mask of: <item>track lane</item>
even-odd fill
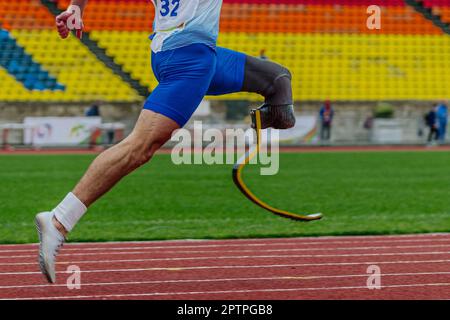
[[[334,254],[296,254],[240,255],[221,256],[209,255],[205,255],[194,257],[169,257],[155,258],[150,255],[145,254],[127,255],[100,258],[91,256],[83,258],[78,256],[64,261],[59,261],[57,265],[57,271],[66,270],[69,265],[77,265],[85,272],[98,272],[98,270],[131,269],[135,269],[150,266],[151,268],[170,269],[216,269],[222,267],[228,268],[247,265],[247,262],[251,260],[250,267],[255,266],[292,264],[302,266],[316,265],[328,266],[337,265],[394,263],[398,262],[403,264],[409,261],[450,261],[450,251],[432,251],[426,252],[422,251],[420,252],[388,252],[366,253]],[[33,272],[37,272],[37,259],[32,259],[35,261],[21,263],[14,262],[1,264],[0,277],[17,274],[18,275]]]
[[[270,239],[221,240],[84,244],[69,244],[63,250],[57,266],[59,285],[47,285],[35,264],[37,249],[36,245],[0,246],[0,299],[54,297],[64,298],[69,296],[90,299],[336,299],[340,298],[351,299],[444,299],[450,297],[450,235],[446,234],[369,237],[345,237]],[[65,271],[69,264],[79,264],[82,270],[82,290],[68,290],[64,283],[69,275]],[[369,290],[365,285],[368,277],[367,266],[377,264],[382,270],[382,290]]]
[[[100,250],[115,248],[148,247],[164,249],[173,248],[185,249],[190,248],[205,248],[238,247],[244,245],[252,247],[267,246],[308,245],[308,246],[317,245],[360,244],[372,244],[383,243],[387,244],[396,243],[420,243],[435,242],[433,243],[443,242],[450,243],[450,237],[448,233],[430,233],[428,234],[398,235],[374,236],[336,236],[314,237],[288,238],[269,238],[247,239],[211,240],[184,240],[150,241],[107,242],[99,243],[74,243],[68,244],[74,248]],[[15,250],[37,250],[38,244],[10,244],[0,246],[0,252]]]

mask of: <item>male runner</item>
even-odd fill
[[[290,72],[281,65],[215,46],[219,31],[219,22],[222,0],[152,0],[155,7],[154,33],[152,37],[152,69],[159,83],[146,101],[132,133],[123,141],[100,154],[93,162],[78,184],[52,211],[40,213],[35,217],[40,241],[39,262],[41,270],[50,283],[54,283],[56,279],[55,270],[56,256],[67,235],[86,212],[88,207],[108,191],[125,176],[149,161],[154,153],[170,138],[174,130],[184,126],[201,102],[205,95],[219,95],[242,91],[260,93],[265,99],[265,104],[260,107],[262,128],[271,127],[281,129],[293,127],[295,123]],[[66,23],[72,14],[74,6],[78,6],[82,14],[88,0],[72,0],[70,7],[56,18],[56,26],[61,37],[66,38],[70,34]],[[75,33],[81,38],[81,29]]]

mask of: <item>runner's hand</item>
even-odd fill
[[[56,17],[56,26],[59,34],[62,39],[66,39],[68,36],[70,32],[70,30],[68,26],[68,20],[70,23],[71,19],[75,19],[74,15],[75,13],[76,12],[70,10],[70,6],[67,11],[62,12],[61,14]],[[82,37],[83,28],[84,26],[82,21],[80,17],[79,25],[82,27],[75,29],[77,38],[81,39]]]

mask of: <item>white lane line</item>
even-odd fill
[[[148,248],[150,250],[142,251],[132,251],[132,250],[143,249],[148,249],[144,247],[129,248],[130,250],[113,252],[112,253],[106,252],[86,253],[82,252],[72,253],[63,253],[58,256],[93,255],[114,255],[153,254],[180,254],[180,253],[184,254],[201,253],[205,254],[214,253],[250,253],[273,252],[291,252],[304,251],[308,252],[313,251],[332,251],[375,250],[398,249],[406,249],[417,248],[421,249],[428,248],[445,248],[450,247],[450,244],[443,245],[421,245],[419,248],[417,245],[409,246],[386,246],[364,247],[351,247],[329,248],[305,248],[273,249],[268,249],[250,250],[246,249],[224,250],[193,250],[169,251],[165,250],[162,252],[160,251],[152,252],[152,248]],[[19,255],[15,256],[8,256],[0,257],[0,259],[15,258],[28,258],[35,257],[35,255]],[[73,250],[63,249],[63,252],[74,251],[79,251],[72,249]],[[126,248],[118,248],[117,249],[123,250]],[[36,249],[31,252],[37,253]]]
[[[93,242],[71,243],[68,246],[79,246],[84,249],[101,250],[106,249],[110,245],[121,245],[158,244],[160,245],[151,247],[163,249],[172,248],[220,247],[227,246],[249,246],[286,245],[336,244],[373,243],[411,242],[450,241],[450,233],[434,233],[432,234],[395,235],[377,236],[345,236],[286,238],[270,238],[248,239],[223,239],[219,240],[211,239],[199,239],[152,241],[131,241],[119,242],[115,241],[107,242]],[[16,244],[0,245],[0,248],[11,248],[23,246],[29,246],[34,248],[39,245],[35,243],[33,244]],[[108,246],[104,248],[83,248],[85,245],[95,245],[95,244]],[[193,245],[171,245],[170,244],[182,244],[191,243]],[[361,239],[358,241],[342,241],[347,240]],[[8,252],[11,250],[0,250],[0,252]],[[339,239],[339,241],[328,241]],[[248,243],[238,243],[240,242],[250,242]],[[211,243],[209,245],[203,243]]]
[[[301,241],[306,240],[324,240],[337,239],[341,240],[350,239],[364,239],[369,240],[378,239],[409,238],[427,238],[446,237],[450,237],[450,233],[424,233],[420,234],[411,234],[389,235],[366,235],[360,236],[356,235],[328,236],[313,236],[299,237],[277,238],[253,238],[245,239],[247,238],[235,239],[185,239],[163,240],[133,241],[118,241],[98,242],[98,244],[108,245],[113,244],[113,245],[120,244],[159,244],[186,243],[193,242],[191,243],[212,242],[258,242],[274,240],[281,241],[293,241],[297,240]],[[0,247],[33,246],[39,245],[35,243],[29,243],[27,244],[9,244],[1,245]],[[81,246],[88,245],[92,245],[92,242],[79,242],[72,244]]]
[[[362,243],[358,241],[352,242],[343,242],[336,241],[325,243],[309,242],[297,242],[275,243],[247,244],[244,245],[240,244],[234,244],[200,245],[178,246],[151,246],[121,247],[105,248],[101,247],[87,248],[74,248],[74,244],[68,244],[64,249],[64,251],[105,251],[112,250],[110,251],[123,250],[143,250],[141,249],[150,250],[160,249],[164,250],[183,249],[195,248],[193,249],[206,248],[240,247],[253,247],[276,246],[306,246],[318,244],[323,245],[337,245],[356,244]],[[421,240],[417,239],[413,240],[371,241],[372,244],[383,243],[390,243],[388,244],[406,242],[420,243],[429,242],[447,242],[450,246],[450,238],[446,239],[437,239]],[[0,250],[0,253],[25,252],[36,252],[37,247],[34,249],[10,250]],[[0,259],[8,258],[8,256],[0,256]],[[311,250],[322,248],[309,248]],[[354,249],[351,247],[347,247],[347,249]],[[326,248],[330,250],[334,248]],[[365,240],[363,243],[367,243]]]
[[[90,287],[101,286],[111,286],[134,285],[161,284],[197,283],[226,282],[231,282],[235,281],[239,282],[258,281],[276,281],[291,280],[295,281],[308,280],[329,279],[350,278],[361,278],[359,277],[367,278],[367,274],[348,274],[344,275],[302,276],[286,276],[264,277],[236,278],[199,279],[189,279],[167,280],[132,281],[116,282],[82,283],[83,287],[90,286]],[[47,284],[37,285],[31,284],[33,285],[22,285],[0,286],[0,289],[22,289],[26,288],[30,289],[37,288],[53,288],[62,287],[66,288],[68,284]],[[417,273],[387,273],[383,274],[383,277],[396,277],[421,276],[428,275],[432,276],[445,275],[450,275],[450,272],[419,272]]]
[[[299,288],[275,288],[259,289],[237,290],[208,291],[180,292],[167,292],[163,293],[159,292],[128,294],[117,294],[95,295],[62,296],[50,297],[40,297],[20,298],[0,299],[1,300],[37,300],[70,299],[88,299],[111,298],[141,297],[154,296],[168,296],[201,295],[228,294],[246,293],[285,292],[317,291],[349,290],[354,290],[363,289],[368,291],[367,286],[344,286],[338,287],[321,287]],[[383,289],[390,288],[404,288],[427,287],[449,287],[450,283],[426,283],[424,284],[413,284],[391,285],[386,285],[382,286]]]
[[[386,253],[370,253],[348,254],[317,254],[313,255],[309,254],[295,255],[250,255],[228,256],[212,256],[190,257],[153,258],[128,259],[106,260],[93,260],[85,261],[81,260],[77,261],[64,261],[58,262],[59,265],[66,264],[100,263],[135,262],[167,261],[180,261],[213,260],[220,260],[251,259],[274,259],[297,258],[332,258],[361,257],[384,256],[406,256],[411,255],[415,256],[424,255],[450,255],[450,251],[442,251],[430,252],[408,252]],[[16,263],[0,263],[0,266],[13,266],[36,265],[36,262],[20,262]],[[146,252],[140,252],[141,254]],[[73,256],[73,254],[68,256]]]
[[[404,264],[419,264],[442,263],[449,263],[450,259],[446,259],[442,260],[419,260],[383,261],[361,262],[351,262],[329,263],[314,263],[292,264],[282,264],[260,265],[228,265],[206,266],[189,266],[167,267],[140,268],[126,269],[105,269],[81,270],[82,273],[109,273],[132,272],[161,271],[173,271],[196,270],[232,269],[255,269],[295,267],[311,267],[334,266],[344,266],[367,265]],[[4,272],[0,273],[0,276],[19,275],[34,275],[41,274],[41,272],[31,272]],[[67,274],[67,271],[58,271],[57,274]]]

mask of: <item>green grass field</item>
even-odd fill
[[[147,165],[126,178],[114,189],[92,207],[69,238],[73,241],[91,241],[199,238],[282,237],[314,235],[339,235],[444,232],[450,231],[450,154],[446,152],[366,152],[362,153],[324,153],[282,154],[279,174],[275,176],[259,176],[256,166],[246,168],[244,178],[255,193],[274,206],[296,212],[324,212],[324,220],[308,223],[296,222],[274,216],[251,203],[235,188],[231,178],[231,166],[173,165],[169,155],[158,155]],[[37,242],[37,236],[34,227],[34,214],[53,208],[76,183],[94,156],[84,155],[0,155],[0,243]]]

